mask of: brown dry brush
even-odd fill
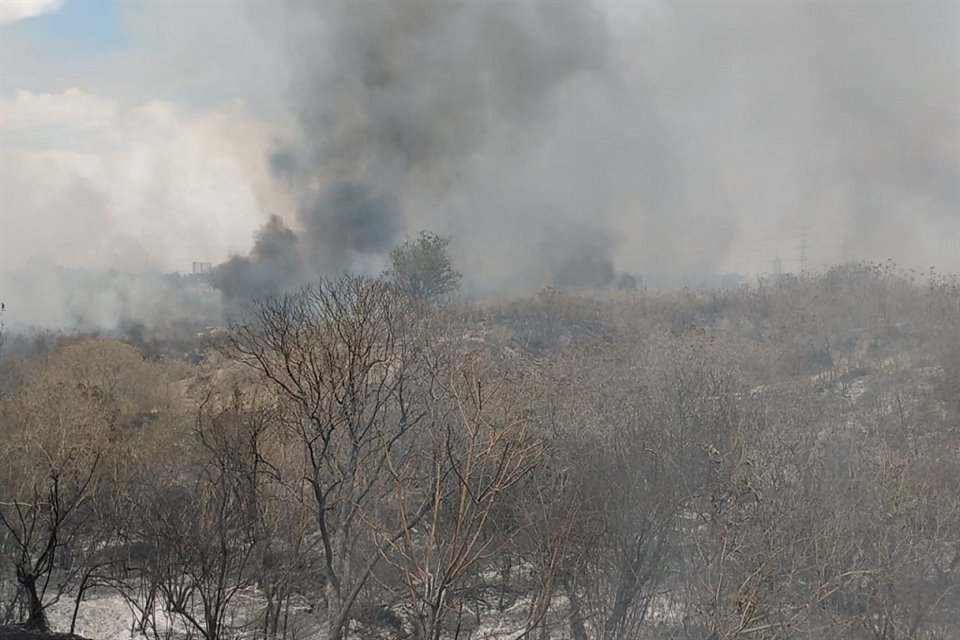
[[[960,287],[954,277],[899,272],[886,265],[846,265],[819,275],[789,276],[732,291],[546,292],[493,304],[422,305],[388,280],[350,277],[320,282],[297,293],[258,302],[204,352],[149,361],[136,347],[103,337],[50,340],[43,348],[5,349],[0,380],[0,572],[5,620],[42,627],[57,597],[70,597],[73,614],[110,589],[127,599],[141,631],[163,638],[170,620],[197,638],[291,638],[322,627],[331,639],[375,633],[424,639],[477,638],[497,624],[512,637],[732,639],[763,638],[954,638],[960,628],[960,312]]]

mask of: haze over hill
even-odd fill
[[[7,323],[64,324],[64,318],[116,316],[104,299],[139,300],[141,292],[123,290],[117,277],[95,281],[91,294],[78,295],[50,266],[128,273],[186,271],[195,259],[219,264],[213,281],[230,298],[283,290],[321,273],[380,271],[390,248],[424,227],[452,237],[451,249],[470,291],[490,293],[529,291],[551,284],[601,285],[618,273],[710,274],[763,272],[780,255],[786,270],[798,270],[801,244],[810,270],[848,259],[893,260],[905,267],[960,271],[960,10],[956,3],[516,3],[159,3],[51,3],[22,0],[3,13],[0,90],[0,297],[7,302]]]

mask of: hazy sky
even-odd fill
[[[300,251],[344,251],[337,264],[375,266],[383,244],[426,226],[448,235],[467,279],[488,288],[537,288],[568,267],[606,261],[617,271],[703,273],[767,271],[775,254],[796,270],[800,233],[807,233],[811,268],[848,258],[894,259],[906,266],[960,271],[960,2],[760,2],[446,3],[170,2],[90,0],[3,0],[0,22],[0,288],[24,265],[48,264],[129,270],[189,270],[192,260],[219,262],[251,251],[256,233],[274,215],[299,234],[326,234],[324,241],[304,241]],[[391,232],[376,243],[343,232],[343,184],[389,210]]]

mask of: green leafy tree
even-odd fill
[[[387,274],[415,299],[433,303],[439,302],[458,288],[461,275],[455,268],[447,250],[449,239],[427,231],[421,231],[418,237],[408,240],[392,251],[390,256],[391,264]]]

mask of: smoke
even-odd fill
[[[601,14],[593,7],[578,3],[532,3],[510,4],[455,2],[373,3],[289,3],[288,55],[294,79],[288,95],[300,126],[297,138],[278,149],[273,158],[274,169],[299,195],[300,206],[294,226],[300,235],[296,244],[307,274],[376,269],[405,234],[421,226],[460,236],[450,200],[462,196],[478,164],[486,163],[490,146],[506,142],[519,150],[544,140],[544,122],[553,116],[561,90],[579,77],[601,73],[606,65],[607,36]],[[255,278],[246,286],[243,279],[227,275],[219,282],[228,298],[255,293],[261,282]],[[249,257],[234,259],[217,270],[234,273],[239,267],[261,270],[257,248]],[[276,272],[270,264],[261,269]]]
[[[360,182],[340,181],[308,202],[302,211],[307,253],[313,258],[315,268],[322,271],[354,270],[363,268],[362,263],[365,257],[382,255],[393,247],[402,228],[401,212],[392,193],[378,194],[376,185]]]
[[[273,168],[298,195],[297,248],[309,273],[378,269],[391,246],[420,227],[453,236],[452,250],[474,290],[523,290],[547,285],[584,286],[613,282],[618,272],[698,274],[764,270],[776,254],[795,270],[799,233],[809,234],[808,268],[852,257],[879,260],[891,255],[914,267],[928,261],[948,269],[960,269],[960,147],[958,78],[960,62],[957,6],[918,3],[848,4],[761,3],[592,5],[583,3],[366,2],[362,3],[291,3],[284,8],[286,49],[291,85],[285,94],[300,126],[297,136],[274,153]]]
[[[213,285],[223,292],[228,304],[242,303],[248,298],[259,298],[282,292],[302,277],[302,266],[297,236],[276,216],[272,216],[267,224],[256,232],[254,246],[249,256],[233,256],[213,272],[211,279]]]
[[[0,98],[0,297],[5,304],[4,322],[9,327],[91,328],[112,329],[130,320],[152,328],[176,321],[202,307],[201,320],[208,322],[219,301],[195,304],[192,294],[185,297],[161,273],[189,271],[193,261],[221,261],[249,246],[251,234],[263,221],[263,211],[283,212],[293,207],[268,167],[274,134],[240,105],[230,104],[207,110],[188,109],[166,102],[124,104],[75,88],[53,94],[24,91]],[[205,294],[216,299],[218,292]]]
[[[199,276],[151,273],[135,274],[99,269],[71,269],[42,266],[4,273],[6,285],[2,291],[5,307],[1,320],[4,329],[16,332],[29,332],[38,328],[87,331],[124,331],[135,325],[155,336],[194,330],[219,323],[224,315],[220,299],[213,294],[205,280]]]
[[[589,2],[245,2],[242,12],[229,3],[134,3],[125,6],[132,41],[149,40],[128,59],[138,97],[155,90],[161,99],[128,104],[101,96],[92,87],[95,67],[82,67],[91,86],[2,95],[3,261],[8,292],[11,270],[43,259],[78,267],[184,269],[195,259],[218,262],[213,279],[228,303],[289,289],[320,274],[381,271],[391,248],[422,228],[452,237],[450,248],[469,291],[485,293],[610,284],[622,273],[688,276],[766,271],[776,255],[786,271],[798,271],[801,243],[809,270],[846,259],[894,260],[906,267],[960,271],[960,6],[955,3],[682,3],[601,1]],[[32,78],[24,65],[39,57],[5,34],[3,87]]]

